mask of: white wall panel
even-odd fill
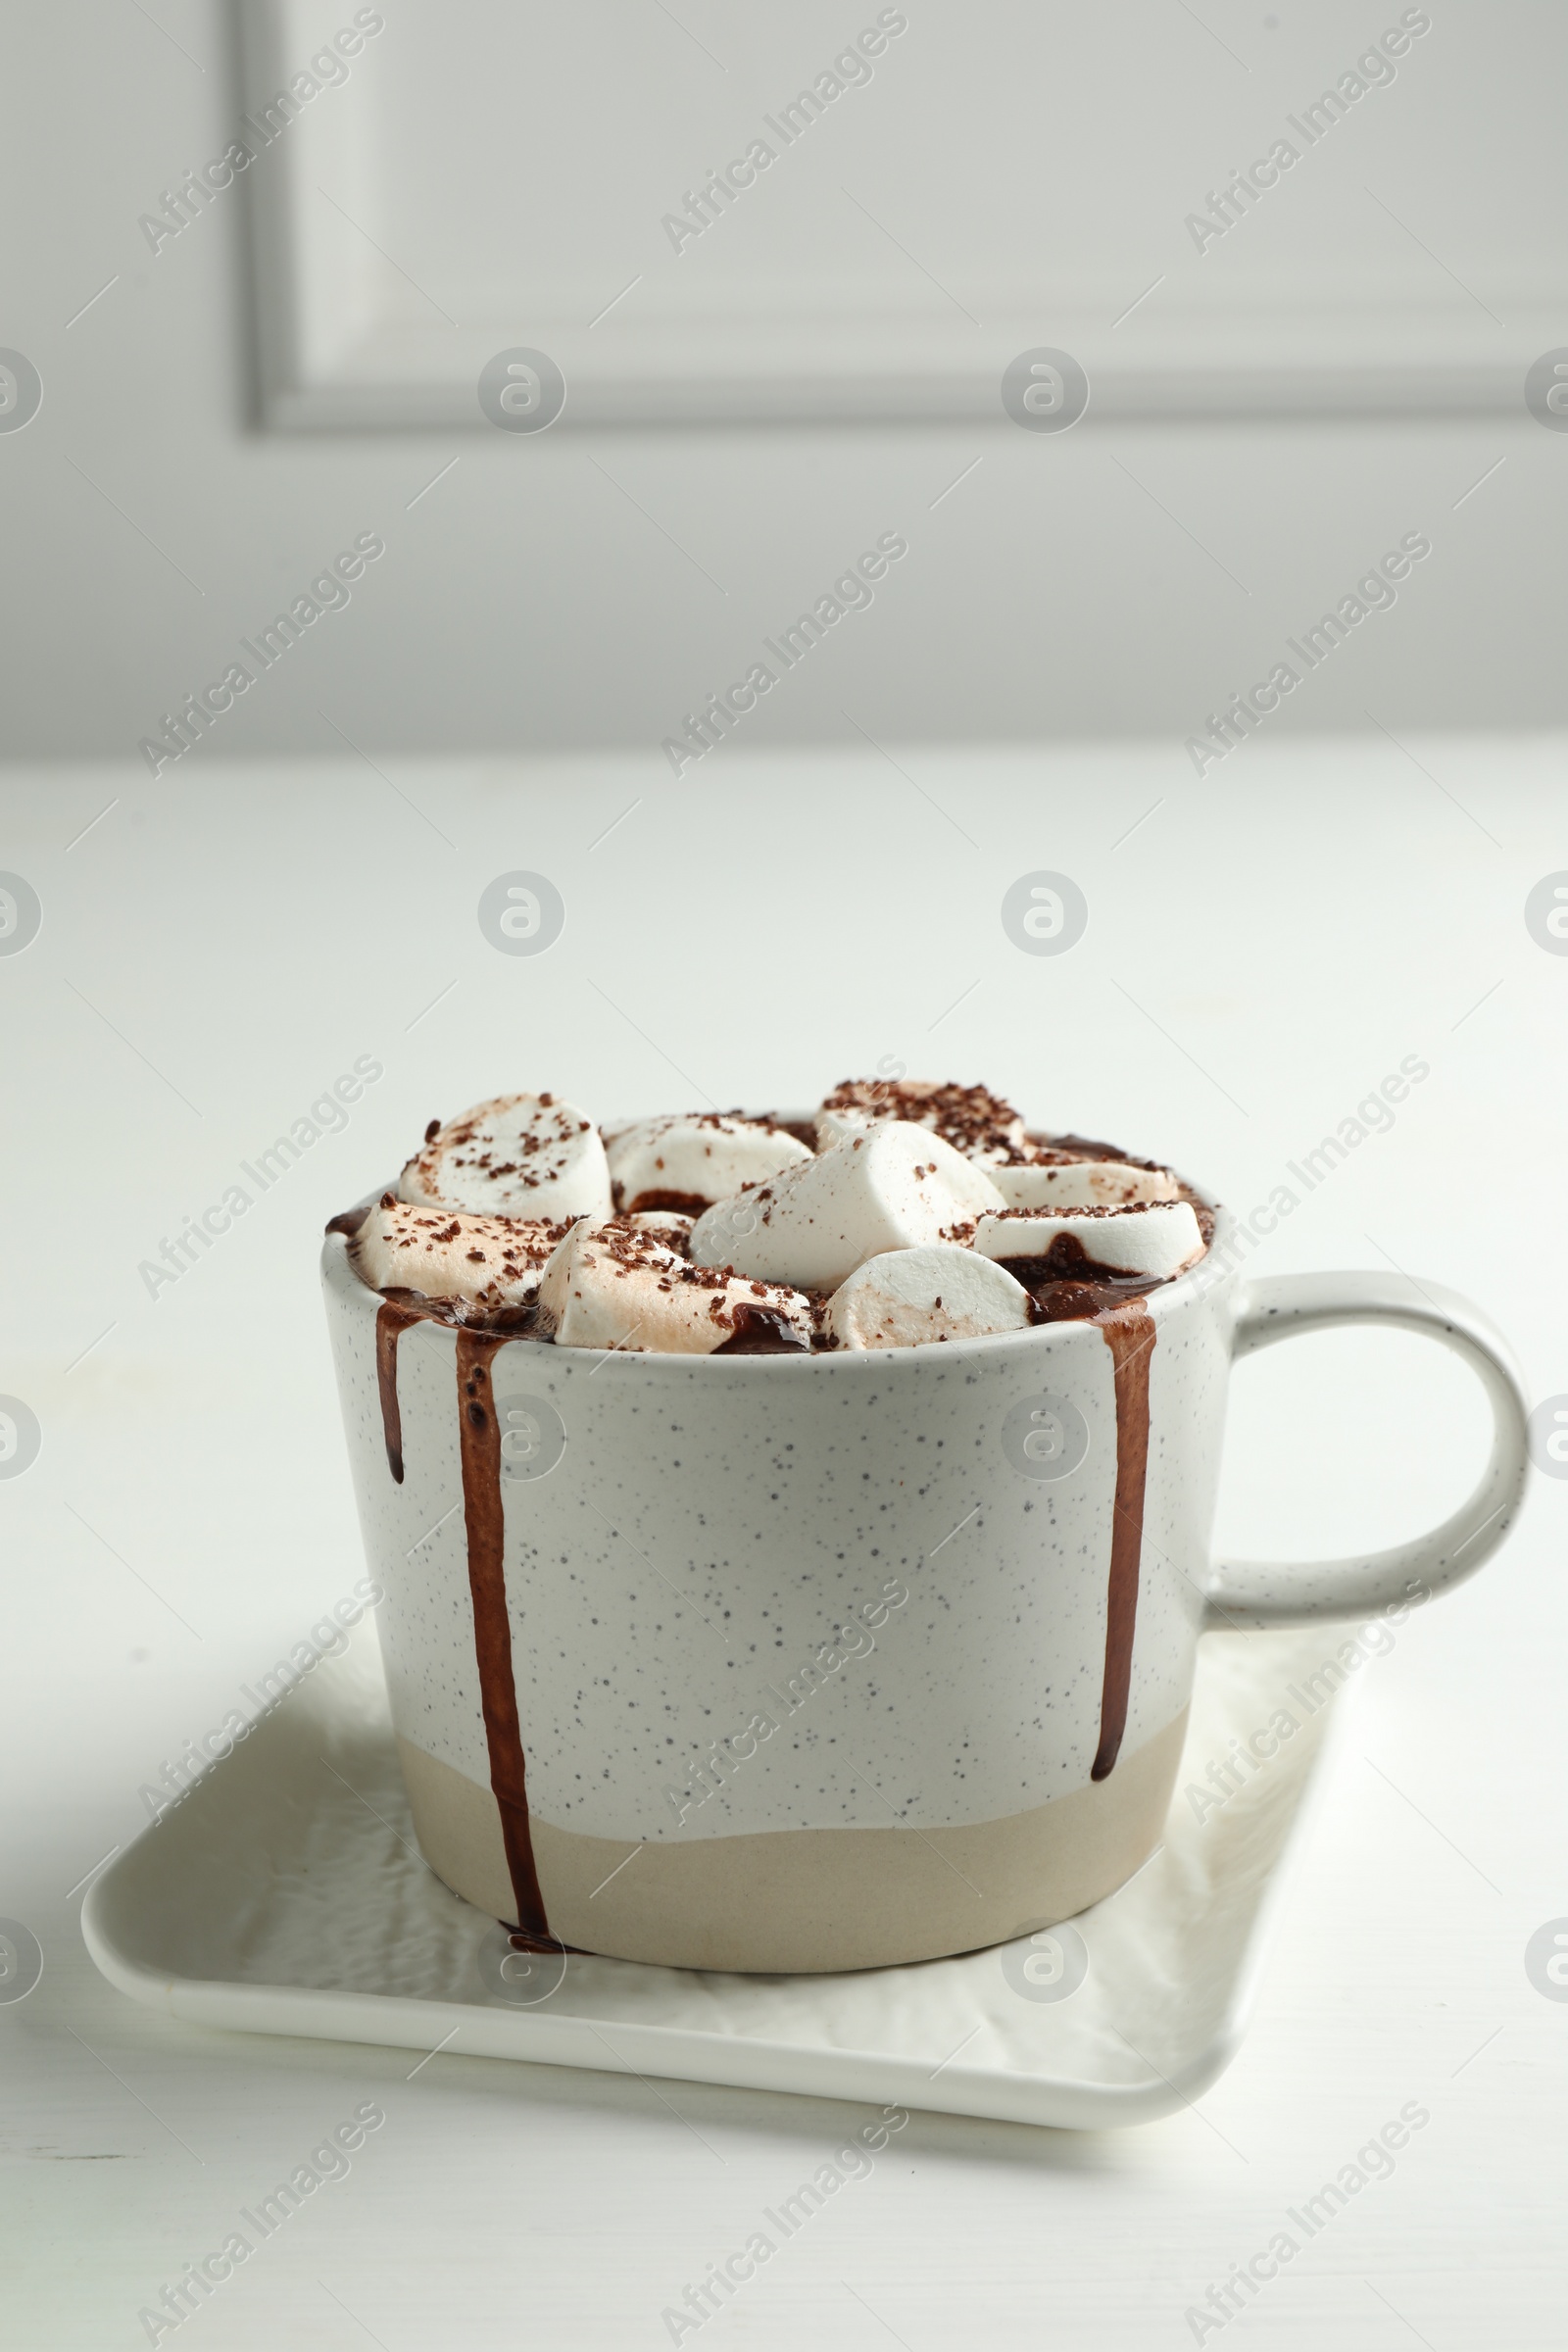
[[[268,419],[281,426],[421,424],[484,429],[473,383],[500,345],[543,348],[567,375],[565,425],[998,418],[1001,370],[1024,347],[1060,345],[1083,361],[1103,415],[1151,416],[1495,410],[1515,403],[1521,369],[1552,337],[1568,283],[1553,216],[1552,157],[1562,92],[1551,73],[1511,77],[1503,104],[1483,85],[1520,18],[1559,45],[1542,9],[1384,9],[1328,0],[1284,22],[1218,0],[1205,23],[1162,0],[1074,9],[1027,0],[913,0],[910,9],[820,0],[751,9],[693,0],[680,23],[646,0],[601,0],[556,12],[488,0],[401,0],[338,84],[310,96],[258,173]],[[351,16],[335,0],[259,0],[250,12],[246,94],[254,108],[274,97]]]

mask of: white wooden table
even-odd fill
[[[146,1819],[140,1790],[362,1572],[313,1266],[322,1219],[396,1165],[429,1118],[507,1086],[556,1086],[606,1116],[690,1102],[805,1102],[852,1070],[985,1078],[1042,1119],[1166,1155],[1248,1210],[1408,1055],[1431,1073],[1258,1250],[1259,1267],[1393,1263],[1471,1292],[1514,1337],[1533,1400],[1568,1392],[1560,1218],[1568,964],[1526,930],[1526,893],[1568,861],[1561,742],[1255,743],[1198,784],[1178,745],[1004,755],[895,748],[902,772],[871,754],[712,759],[677,787],[656,760],[345,766],[69,770],[0,777],[0,861],[38,891],[43,929],[0,969],[7,1075],[1,1390],[36,1412],[42,1451],[0,1491],[5,1688],[0,1910],[39,1937],[43,1980],[1,2013],[8,2342],[85,2352],[148,2341],[139,2314],[365,2101],[386,2122],[177,2331],[219,2348],[669,2343],[664,2312],[864,2119],[851,2107],[437,2056],[414,2074],[398,2052],[197,2034],[139,2012],[99,1981],[78,1940],[80,1883]],[[1568,1485],[1540,1477],[1516,1538],[1471,1587],[1415,1619],[1362,1682],[1251,2036],[1197,2111],[1118,2137],[1077,2137],[919,2115],[700,2332],[714,2345],[1159,2347],[1201,2339],[1357,2352],[1562,2342],[1568,2010],[1527,1978],[1527,1940],[1568,1908],[1561,1564]],[[1281,1350],[1239,1375],[1220,1538],[1233,1550],[1309,1552],[1390,1540],[1450,1507],[1479,1465],[1481,1410],[1461,1368],[1405,1338],[1345,1334]],[[139,1271],[363,1055],[383,1070],[353,1108],[156,1297]],[[567,905],[563,938],[537,959],[495,954],[474,919],[480,890],[513,868],[548,873]],[[1060,958],[1020,955],[998,917],[1007,884],[1035,868],[1069,872],[1090,902],[1088,934]],[[1288,2219],[1411,2101],[1431,2119],[1311,2241]],[[1187,2313],[1285,2230],[1300,2247],[1236,2319],[1200,2328]]]

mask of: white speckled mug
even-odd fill
[[[1209,1257],[1119,1325],[1064,1321],[978,1341],[821,1356],[598,1354],[416,1323],[377,1352],[378,1301],[329,1236],[323,1271],[340,1389],[404,1770],[422,1850],[449,1886],[530,1936],[641,1961],[726,1971],[824,1971],[907,1962],[1000,1942],[1056,1923],[1124,1883],[1157,1843],[1178,1763],[1200,1635],[1208,1622],[1255,1628],[1401,1607],[1470,1573],[1502,1540],[1525,1478],[1526,1411],[1502,1343],[1463,1299],[1355,1272],[1240,1283],[1223,1211]],[[1368,1320],[1427,1333],[1467,1357],[1492,1400],[1495,1436],[1488,1470],[1461,1511],[1394,1551],[1309,1565],[1211,1564],[1208,1549],[1231,1359],[1299,1331]]]

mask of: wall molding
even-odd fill
[[[588,325],[607,289],[584,285],[580,303],[533,317],[448,323],[429,297],[427,320],[410,318],[411,297],[369,238],[320,191],[354,184],[364,116],[324,89],[246,173],[253,234],[258,421],[274,432],[491,429],[475,396],[480,368],[500,349],[522,344],[550,353],[568,382],[560,431],[743,426],[1003,425],[1000,373],[1019,351],[1045,344],[1071,351],[1089,374],[1093,417],[1133,421],[1520,416],[1524,370],[1544,350],[1568,342],[1568,310],[1545,288],[1505,303],[1505,325],[1459,290],[1436,307],[1382,303],[1277,306],[1233,300],[1179,307],[1155,295],[1118,322],[1112,305],[1043,308],[1021,290],[977,325],[956,315],[862,304],[853,314],[801,312],[743,322],[638,304]],[[320,41],[320,13],[305,0],[244,0],[241,103],[254,116]]]

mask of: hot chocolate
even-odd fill
[[[1156,1331],[1142,1299],[1202,1256],[1212,1225],[1170,1171],[1097,1146],[1028,1133],[1020,1114],[982,1086],[845,1081],[808,1123],[726,1114],[672,1114],[602,1134],[581,1110],[552,1094],[503,1096],[427,1130],[397,1185],[371,1207],[332,1218],[360,1279],[379,1293],[376,1364],[388,1470],[400,1485],[405,1477],[397,1352],[403,1332],[422,1318],[458,1326],[460,1461],[481,1704],[520,1938],[550,1937],[534,1858],[503,1576],[502,1431],[490,1390],[491,1362],[507,1340],[624,1353],[829,1352],[944,1346],[1069,1318],[1099,1323],[1113,1357],[1117,1460],[1100,1726],[1091,1781],[1111,1773],[1126,1730],[1149,1443],[1149,1357]]]
[[[1200,1213],[1171,1171],[1092,1145],[1029,1134],[1019,1113],[984,1087],[849,1080],[831,1092],[810,1123],[715,1113],[667,1115],[603,1134],[579,1109],[553,1094],[504,1096],[429,1129],[396,1189],[359,1218],[334,1218],[362,1279],[407,1307],[412,1293],[444,1320],[565,1346],[698,1354],[769,1343],[817,1350],[943,1344],[1105,1307],[1092,1277],[1114,1298],[1184,1272],[1207,1245]],[[1061,1293],[1066,1273],[1084,1297],[1075,1310]]]

